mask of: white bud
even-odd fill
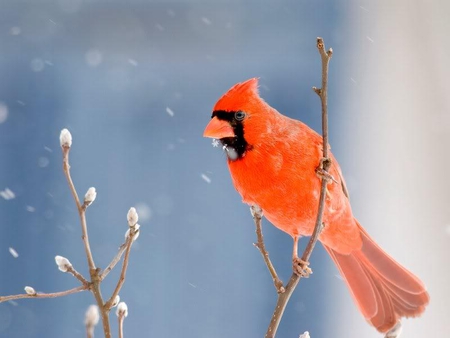
[[[85,314],[85,326],[88,327],[93,327],[97,325],[98,324],[100,315],[99,314],[99,309],[97,305],[90,305],[87,310]]]
[[[117,307],[116,314],[119,317],[127,317],[128,315],[128,310],[127,306],[125,302],[120,302]]]
[[[29,286],[25,286],[25,289],[24,287],[25,292],[29,295],[36,295],[36,292],[33,287]]]
[[[125,236],[125,240],[127,240],[130,235],[130,232],[132,228],[135,230],[135,234],[133,238],[133,242],[134,241],[138,238],[140,233],[139,228],[140,230],[140,225],[138,224],[136,224],[132,227],[131,227],[126,231]]]
[[[58,255],[56,256],[55,257],[55,261],[60,271],[65,272],[67,272],[68,269],[72,267],[72,265],[68,259],[64,257]]]
[[[89,206],[96,198],[96,189],[94,187],[90,187],[86,193],[84,198],[84,202],[86,206]]]
[[[127,217],[128,223],[130,227],[135,225],[138,221],[139,218],[136,209],[133,207],[131,207],[128,212],[127,215]]]
[[[72,136],[69,130],[67,129],[62,129],[60,135],[60,143],[61,147],[68,147],[70,148],[72,144]]]
[[[118,295],[117,295],[114,300],[112,304],[112,307],[115,307],[119,304],[120,300],[120,296]]]
[[[309,332],[307,331],[304,332],[304,333],[299,336],[299,338],[310,338]]]

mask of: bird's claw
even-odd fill
[[[309,263],[304,261],[300,258],[299,257],[295,257],[294,259],[293,257],[293,269],[294,273],[301,277],[306,278],[307,278],[313,273],[311,268],[308,267]]]
[[[331,160],[328,158],[321,158],[320,161],[319,165],[315,170],[316,175],[320,178],[322,179],[326,179],[328,181],[333,181],[334,183],[338,183],[338,182],[328,171],[328,169],[331,165]]]

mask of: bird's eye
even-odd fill
[[[246,113],[242,111],[238,111],[234,114],[236,115],[234,116],[237,121],[241,121],[246,117]]]

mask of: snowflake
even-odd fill
[[[212,142],[212,146],[214,147],[218,147],[219,145],[219,141],[217,139],[213,139]]]

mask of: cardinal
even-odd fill
[[[264,216],[276,227],[293,237],[293,261],[298,263],[297,244],[300,237],[311,235],[314,229],[321,186],[321,179],[316,170],[321,163],[323,142],[322,137],[302,122],[283,115],[266,103],[258,94],[258,78],[253,78],[244,82],[236,84],[218,100],[213,109],[212,118],[204,131],[204,136],[220,140],[226,154],[228,166],[234,186],[241,196],[244,203],[259,206],[263,211]],[[348,191],[339,166],[334,157],[330,155],[332,163],[328,171],[329,179],[323,218],[324,227],[319,239],[341,273],[359,310],[366,320],[380,332],[384,333],[394,328],[402,317],[416,317],[422,313],[429,301],[429,295],[422,281],[392,258],[380,248],[353,216],[350,204]]]

